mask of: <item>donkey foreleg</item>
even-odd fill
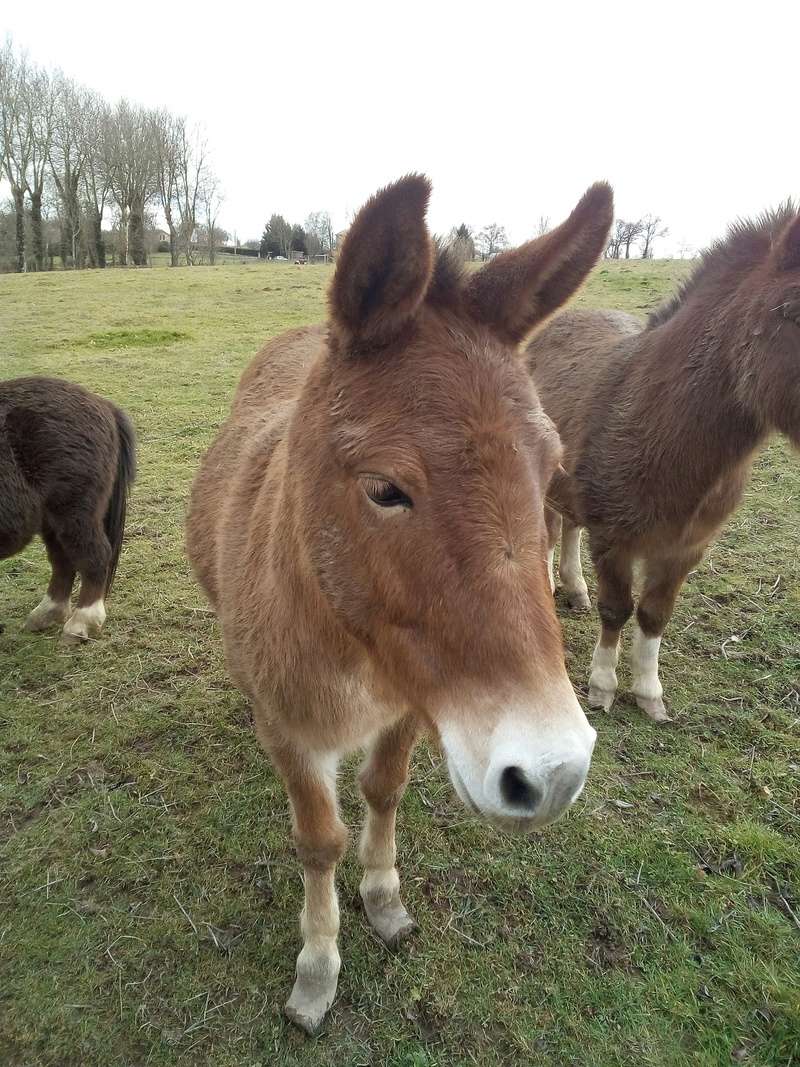
[[[561,548],[559,564],[559,575],[570,606],[573,610],[583,612],[592,609],[586,582],[583,575],[580,547],[581,543],[582,529],[564,518],[562,524]]]
[[[638,704],[654,722],[670,721],[663,699],[663,688],[660,680],[658,659],[662,635],[671,616],[678,592],[688,573],[702,557],[702,552],[668,559],[647,560],[644,583],[638,604],[632,652],[633,692]]]
[[[590,706],[609,710],[613,704],[618,686],[616,668],[618,661],[621,630],[633,612],[632,585],[632,563],[630,558],[610,551],[595,557],[598,585],[598,609],[602,624],[601,633],[593,654],[589,681],[588,702]]]
[[[555,550],[562,532],[562,516],[551,507],[545,506],[545,516],[548,539],[547,566],[548,577],[551,593],[555,594],[556,587],[554,565]]]
[[[409,716],[381,734],[370,750],[360,775],[360,783],[367,805],[366,817],[359,848],[359,854],[365,869],[360,891],[368,921],[383,940],[390,945],[397,944],[412,932],[416,925],[401,901],[399,876],[396,866],[395,824],[397,808],[404,792],[408,777],[408,765],[418,732],[416,717]]]
[[[287,1017],[306,1032],[313,1033],[318,1029],[335,996],[341,962],[338,950],[339,912],[335,883],[335,868],[346,847],[347,832],[338,815],[335,788],[337,758],[335,754],[318,755],[296,750],[292,745],[268,746],[271,755],[285,782],[291,805],[295,843],[298,856],[303,865],[305,897],[300,923],[304,943],[296,964],[296,980],[285,1009]]]

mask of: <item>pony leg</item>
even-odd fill
[[[359,889],[369,923],[388,945],[396,945],[413,931],[416,925],[401,901],[399,876],[396,866],[395,824],[397,808],[406,787],[410,757],[418,735],[418,721],[414,715],[406,717],[379,736],[370,751],[360,774],[360,785],[367,804],[367,812],[358,852],[366,870]]]
[[[647,561],[644,584],[639,600],[632,651],[633,682],[632,689],[639,706],[656,722],[670,721],[663,699],[663,688],[659,677],[658,660],[662,636],[673,611],[677,594],[688,573],[702,557],[702,553],[687,556]]]
[[[547,570],[551,593],[555,595],[556,583],[555,585],[554,562],[555,550],[562,532],[562,518],[560,514],[553,509],[545,506],[545,518],[548,537]]]
[[[580,550],[582,529],[564,518],[562,528],[561,550],[559,565],[559,573],[570,607],[576,611],[584,612],[591,610],[591,604],[586,583],[583,574]]]
[[[335,788],[336,769],[338,758],[336,753],[318,754],[299,750],[288,744],[273,745],[258,732],[284,781],[290,800],[296,851],[303,866],[305,897],[300,923],[304,943],[296,964],[296,980],[285,1009],[288,1018],[307,1033],[313,1034],[319,1027],[335,996],[341,962],[338,950],[339,912],[335,883],[335,868],[346,847],[347,832],[338,815]]]
[[[55,624],[62,624],[69,618],[71,607],[70,600],[76,572],[69,558],[64,552],[53,530],[45,524],[42,530],[42,538],[45,544],[52,571],[47,591],[40,603],[28,616],[24,625],[25,630],[32,632],[42,631]]]
[[[616,669],[618,661],[621,630],[633,612],[632,585],[632,563],[629,557],[613,552],[606,552],[595,558],[598,584],[598,608],[601,619],[601,633],[593,654],[589,681],[588,702],[591,707],[601,708],[608,711],[613,704],[618,684]]]
[[[59,531],[59,540],[70,551],[81,580],[79,595],[75,609],[64,626],[63,641],[67,644],[80,644],[97,635],[107,617],[104,602],[112,553],[111,547],[102,525],[73,525]]]

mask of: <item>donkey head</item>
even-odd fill
[[[560,632],[546,573],[546,534],[542,501],[561,457],[558,435],[542,410],[517,349],[518,343],[576,290],[602,250],[612,216],[612,194],[607,184],[593,185],[562,227],[499,257],[476,273],[462,272],[434,247],[424,222],[430,183],[411,175],[375,195],[355,218],[338,260],[331,291],[328,351],[312,370],[300,402],[290,446],[301,471],[304,539],[320,589],[337,622],[363,651],[365,674],[378,700],[421,712],[440,734],[454,785],[465,804],[487,818],[520,830],[546,824],[562,813],[582,790],[596,736],[578,704],[565,670]]]

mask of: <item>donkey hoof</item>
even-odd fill
[[[63,647],[70,648],[76,648],[88,643],[89,639],[88,631],[83,633],[70,631],[63,629],[60,639],[60,643]]]
[[[70,607],[69,603],[64,604],[50,600],[49,597],[45,597],[39,605],[30,612],[24,623],[24,630],[28,632],[41,632],[55,625],[62,625],[70,615]]]
[[[298,978],[284,1009],[285,1016],[295,1025],[309,1035],[314,1036],[320,1030],[335,993],[335,989],[329,994],[316,988],[309,988]]]
[[[653,698],[637,697],[636,698],[638,706],[645,711],[647,715],[652,721],[661,723],[674,721],[668,713],[661,697]]]
[[[611,710],[616,696],[616,691],[602,689],[590,684],[588,692],[588,703],[590,708],[602,709],[607,712]]]
[[[591,611],[592,605],[588,593],[582,592],[572,593],[567,595],[567,602],[571,610],[577,613],[583,613]]]
[[[417,930],[417,924],[399,901],[395,904],[376,906],[371,904],[365,898],[364,905],[367,918],[371,926],[388,947],[393,948],[398,946]]]

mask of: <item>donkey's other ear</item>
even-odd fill
[[[613,216],[613,193],[608,183],[597,183],[588,190],[565,222],[551,232],[497,257],[473,276],[466,288],[467,307],[473,317],[488,327],[505,342],[516,343],[568,299],[579,286],[593,266],[605,246]]]
[[[338,259],[329,297],[330,314],[337,337],[349,348],[355,349],[384,344],[395,338],[411,320],[424,298],[433,270],[433,245],[426,226],[425,217],[431,187],[427,177],[412,174],[378,192],[359,211],[346,237]]]
[[[777,257],[778,267],[782,270],[792,270],[800,268],[800,214],[797,214],[787,225],[778,238],[774,252]]]

